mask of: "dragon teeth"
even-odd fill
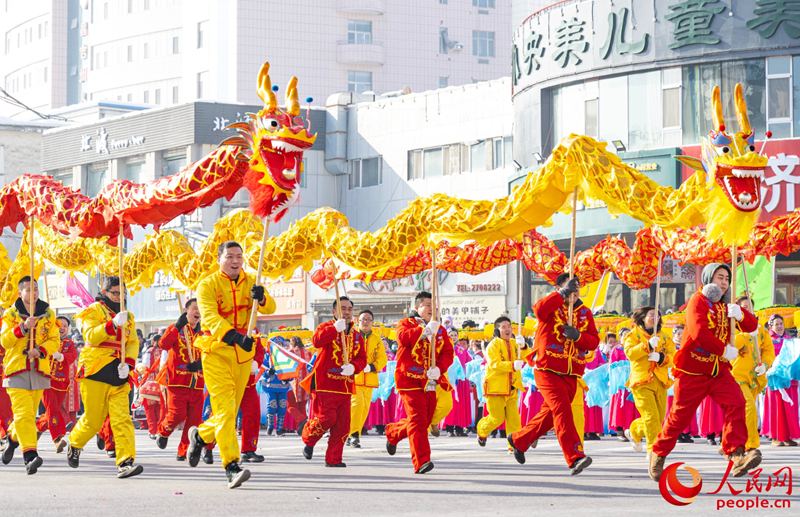
[[[740,178],[745,177],[762,178],[764,174],[763,170],[753,169],[738,169],[734,168],[732,171],[733,175]]]
[[[301,152],[304,150],[301,148],[293,145],[283,141],[277,140],[272,140],[271,143],[273,149],[282,151],[283,152]]]

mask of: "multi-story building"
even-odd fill
[[[289,2],[254,0],[227,1],[221,0],[4,0],[0,5],[0,29],[4,43],[0,60],[0,87],[28,106],[41,111],[86,101],[123,101],[167,106],[205,98],[223,102],[258,103],[254,81],[263,62],[270,61],[272,81],[283,89],[292,75],[299,77],[301,100],[309,96],[321,103],[332,93],[343,91],[382,93],[407,89],[415,92],[488,80],[507,75],[510,52],[510,3],[493,0],[413,0],[401,3],[382,0],[300,0]],[[0,116],[31,117],[23,108],[0,102]]]

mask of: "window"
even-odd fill
[[[205,84],[208,80],[208,72],[202,72],[197,75],[197,99],[203,99],[205,94],[206,94],[205,89]]]
[[[448,2],[448,0],[439,0],[440,5],[441,4],[445,4],[445,6]]]
[[[447,77],[440,77],[439,80],[439,88],[444,88],[448,87],[449,78]]]
[[[177,86],[173,86],[172,89],[172,103],[175,104],[179,103],[179,87]]]
[[[103,6],[104,18],[104,20],[107,20],[109,16],[109,6],[107,1]]]
[[[372,158],[352,160],[350,163],[350,172],[349,185],[350,189],[357,188],[365,188],[379,185],[382,180],[382,156]]]
[[[585,129],[584,134],[597,139],[598,133],[598,96],[599,92],[597,79],[591,81],[586,81],[584,85],[585,102],[584,105],[585,111],[584,115]]]
[[[208,25],[208,21],[198,22],[197,35],[197,48],[199,49],[204,48],[204,40],[206,32]]]
[[[150,6],[150,1],[148,0],[143,0],[143,9],[145,10],[149,10]]]
[[[495,6],[495,0],[472,0],[472,4],[474,7],[489,8],[494,8]]]
[[[108,184],[108,162],[101,162],[103,163],[93,164],[88,167],[87,184],[87,190],[86,195],[90,197],[95,197],[102,189],[102,188]]]
[[[370,72],[348,71],[348,91],[357,93],[361,93],[372,90],[372,73]]]
[[[149,103],[149,91],[144,91],[143,96],[143,101],[145,104]]]
[[[682,142],[681,117],[681,96],[682,74],[681,68],[676,67],[662,70],[662,115],[663,141],[662,145],[665,147],[680,147]]]
[[[134,13],[133,12],[133,0],[128,0],[127,5],[127,10],[128,14]]]
[[[482,57],[495,57],[495,51],[494,46],[495,40],[495,32],[479,31],[473,30],[473,56]]]
[[[162,176],[169,176],[179,172],[186,166],[186,157],[184,149],[179,149],[177,150],[165,151],[162,167]]]
[[[512,153],[512,137],[508,136],[509,137],[495,138],[493,141],[494,145],[493,154],[493,169],[499,169],[507,167],[511,167],[513,158]]]
[[[143,57],[144,59],[148,59],[149,57],[149,45],[148,43],[144,43],[143,46]]]
[[[154,94],[155,100],[155,104],[161,104],[161,93],[160,89],[155,89],[155,96]]]
[[[59,181],[66,187],[72,186],[73,182],[73,172],[71,168],[66,168],[68,169],[63,169],[53,172],[52,176],[55,181]]]
[[[128,62],[132,62],[133,60],[133,47],[132,45],[128,45],[127,48],[127,60]]]
[[[627,151],[635,151],[653,149],[661,147],[662,137],[662,110],[661,103],[662,99],[661,76],[661,71],[654,71],[644,73],[632,74],[628,76],[628,140]]]
[[[172,53],[174,54],[178,54],[179,52],[179,38],[180,37],[176,36],[172,38]]]
[[[792,90],[791,86],[792,70],[792,61],[790,57],[786,56],[767,59],[767,120],[768,130],[772,132],[774,138],[791,138],[792,134],[791,120],[792,108]]]
[[[43,72],[43,80],[46,84],[48,81],[48,67],[44,67]]]
[[[307,188],[307,177],[308,173],[307,164],[307,160],[305,157],[302,161],[301,167],[302,169],[300,175],[299,184],[300,188]]]
[[[143,159],[139,158],[131,158],[126,165],[125,174],[124,178],[131,181],[135,183],[140,183],[144,169],[145,163]]]
[[[129,93],[127,95],[127,100],[128,102],[132,102],[132,95],[133,94]]]
[[[486,171],[486,142],[482,141],[469,146],[470,156],[470,172]]]
[[[371,22],[366,21],[348,20],[348,44],[372,44],[372,39],[371,28],[372,30]]]

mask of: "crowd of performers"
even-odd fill
[[[386,438],[386,453],[395,455],[399,443],[408,438],[414,472],[422,475],[432,470],[430,435],[466,436],[474,432],[481,447],[498,434],[506,439],[509,453],[522,465],[538,440],[553,429],[572,476],[592,465],[583,443],[610,433],[648,456],[650,478],[657,481],[675,444],[702,436],[715,445],[720,438],[720,454],[732,461],[732,474],[740,477],[761,463],[760,434],[771,438],[774,446],[794,446],[800,435],[797,381],[785,390],[766,390],[766,373],[786,339],[781,317],[772,317],[766,329],[760,328],[746,297],[730,302],[730,267],[712,263],[702,271],[703,286],[687,303],[685,325],[666,333],[653,306],[636,309],[629,329],[600,336],[591,311],[579,301],[579,280],[561,274],[552,293],[535,303],[536,334],[530,341],[517,334],[509,318],[500,315],[494,323],[494,338],[486,344],[459,339],[458,331],[439,324],[431,293],[417,293],[409,316],[396,325],[396,348],[372,331],[373,314],[365,309],[356,316],[351,300],[344,296],[333,302],[333,319],[317,326],[308,347],[297,337],[279,344],[303,365],[298,379],[286,380],[276,370],[272,345],[250,332],[251,311],[272,314],[276,303],[243,267],[242,246],[228,241],[218,248],[219,270],[203,280],[179,318],[138,362],[139,347],[133,315],[120,306],[126,292],[117,277],[107,277],[95,302],[75,317],[85,343],[79,355],[68,337],[71,323],[39,300],[37,283],[27,276],[19,281],[19,298],[3,315],[0,339],[3,369],[0,393],[0,433],[3,464],[10,464],[19,448],[28,475],[36,473],[43,463],[36,442],[46,432],[72,468],[79,468],[81,452],[92,439],[116,461],[119,479],[142,474],[143,466],[136,463],[136,448],[129,396],[135,376],[144,405],[149,435],[162,450],[182,425],[176,458],[196,468],[200,460],[213,465],[216,447],[230,488],[238,487],[251,476],[241,463],[265,461],[257,452],[260,426],[266,422],[269,434],[283,435],[288,428],[302,436],[302,456],[312,461],[316,444],[327,436],[325,466],[342,469],[344,447],[360,448],[362,432],[374,429]],[[584,375],[620,360],[630,362],[625,387],[612,396],[607,407],[590,403]],[[84,411],[77,419],[73,379],[77,382]],[[730,345],[731,318],[736,324],[735,346]],[[46,411],[36,418],[41,400]]]

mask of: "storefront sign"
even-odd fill
[[[505,294],[505,286],[503,282],[497,282],[495,283],[457,283],[455,287],[458,293],[471,294],[484,294],[488,293],[501,294]]]
[[[506,311],[506,307],[505,296],[456,296],[455,297],[445,296],[441,297],[441,312],[442,318],[449,317],[453,318],[454,325],[460,328],[465,321],[471,320],[477,323],[484,321],[493,321],[500,316]]]
[[[305,274],[301,268],[298,268],[290,280],[275,282],[267,286],[267,290],[270,295],[276,302],[276,312],[271,316],[301,316],[306,314],[306,287]]]
[[[110,154],[110,150],[124,149],[130,147],[142,146],[145,142],[145,136],[132,136],[128,138],[118,139],[109,139],[109,135],[104,127],[100,127],[96,132],[96,137],[89,134],[85,134],[81,135],[81,152],[86,152],[90,151],[94,148],[98,154]]]

